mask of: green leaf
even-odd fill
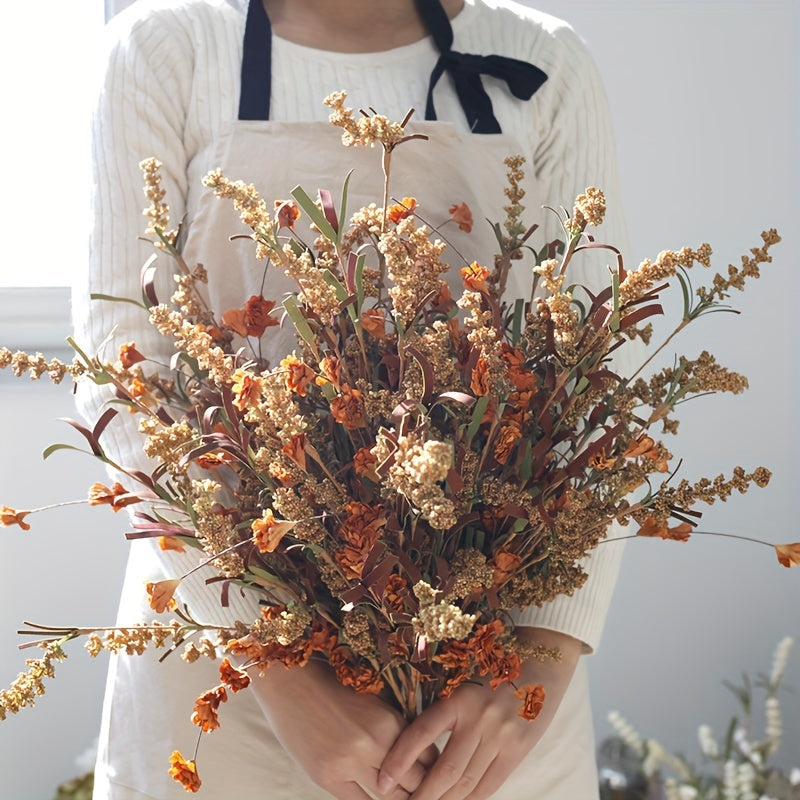
[[[612,332],[616,332],[619,330],[620,322],[620,305],[619,282],[619,272],[612,272],[611,276],[612,282],[612,293],[613,311],[609,323],[609,328]]]
[[[110,295],[102,293],[90,293],[90,299],[114,302],[128,303],[136,306],[146,311],[148,307],[136,300],[129,298]]]
[[[477,432],[484,414],[488,406],[490,397],[487,394],[478,398],[475,404],[466,436],[466,443],[469,445]]]
[[[323,236],[324,236],[336,245],[338,241],[338,237],[336,232],[333,227],[324,214],[302,188],[298,185],[292,190],[291,194],[302,209],[319,229]]]
[[[354,281],[357,293],[357,309],[359,314],[363,306],[365,294],[363,282],[363,274],[366,261],[364,253],[358,255],[355,268]]]
[[[48,446],[43,452],[43,460],[45,460],[51,456],[55,452],[61,450],[71,450],[82,453],[87,455],[94,456],[95,454],[89,451],[67,444],[58,443]]]
[[[340,203],[339,216],[340,223],[339,228],[339,238],[337,241],[337,245],[345,228],[348,197],[349,184],[353,171],[354,170],[350,170],[347,175],[343,184]]]
[[[513,345],[517,344],[521,338],[522,334],[522,328],[524,313],[524,301],[522,298],[518,298],[515,303],[512,321],[512,329],[511,340]]]
[[[300,310],[295,295],[289,295],[283,302],[283,306],[295,326],[299,334],[312,349],[316,356],[318,352],[316,339],[307,321]]]
[[[251,565],[246,569],[252,574],[274,585],[280,586],[284,586],[285,582],[275,575],[255,566]]]

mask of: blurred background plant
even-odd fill
[[[602,800],[800,800],[800,765],[784,771],[773,763],[781,743],[783,728],[778,693],[794,640],[787,636],[779,642],[774,652],[770,674],[759,674],[754,681],[744,672],[741,684],[723,682],[736,699],[737,708],[720,740],[709,724],[700,724],[697,733],[702,765],[698,768],[682,754],[672,754],[656,739],[643,737],[618,711],[612,711],[607,718],[617,734],[601,742],[598,758]],[[755,718],[763,721],[763,734],[756,736]]]

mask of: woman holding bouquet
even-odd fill
[[[227,240],[239,231],[219,202],[202,189],[201,178],[213,167],[285,197],[294,185],[337,188],[352,165],[352,152],[338,146],[338,134],[325,123],[324,96],[345,88],[354,107],[372,107],[399,121],[410,108],[425,109],[429,142],[412,144],[399,156],[406,167],[392,193],[413,193],[429,212],[466,201],[477,221],[502,215],[505,155],[524,154],[529,172],[526,205],[536,213],[541,203],[567,204],[588,185],[600,186],[618,210],[613,139],[602,86],[583,44],[566,24],[516,4],[483,0],[303,0],[141,0],[109,25],[109,61],[94,123],[95,224],[87,282],[75,290],[76,337],[92,351],[114,330],[113,347],[134,339],[140,351],[168,363],[164,342],[127,303],[88,304],[89,292],[139,297],[139,269],[151,252],[141,241],[141,160],[153,156],[161,160],[172,220],[184,220],[186,261],[207,266],[211,307],[223,310],[258,292],[262,273],[246,244]],[[619,546],[601,547],[589,561],[587,584],[572,596],[519,612],[517,634],[522,640],[560,649],[561,661],[525,664],[522,681],[543,684],[547,698],[541,715],[533,723],[520,719],[515,694],[465,683],[410,724],[374,695],[357,694],[338,683],[327,665],[312,663],[301,669],[270,668],[224,711],[223,726],[202,746],[198,762],[207,798],[414,798],[418,800],[485,798],[558,800],[597,796],[597,779],[583,654],[596,648],[618,568]],[[176,656],[161,663],[148,655],[114,657],[109,676],[95,786],[97,800],[166,800],[184,795],[167,774],[165,757],[174,746],[192,753],[195,733],[187,719],[196,694],[217,680],[214,662],[184,666]],[[120,625],[153,616],[143,599],[142,583],[184,573],[198,562],[192,553],[161,552],[147,540],[133,544],[119,615]],[[252,597],[232,591],[226,608],[202,571],[183,583],[183,597],[195,618],[207,622],[255,619],[259,609]],[[134,426],[114,425],[104,433],[105,445],[125,465],[142,460]],[[490,263],[496,245],[490,228],[447,234],[459,250]],[[355,171],[350,208],[381,196],[368,176]],[[86,417],[93,419],[107,398],[84,389],[79,399]],[[292,341],[279,332],[268,340],[273,362],[291,349]],[[618,211],[606,225],[606,238],[619,244],[624,235]],[[562,236],[554,220],[541,215],[544,242]],[[277,300],[284,287],[269,284],[264,288]],[[441,754],[433,745],[449,734]]]

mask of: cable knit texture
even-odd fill
[[[128,304],[88,301],[89,292],[138,298],[140,268],[153,250],[137,238],[144,226],[139,160],[155,155],[161,162],[173,222],[191,218],[202,189],[200,179],[214,164],[214,144],[225,125],[236,119],[246,0],[141,0],[108,24],[107,70],[94,117],[94,220],[87,273],[74,290],[73,305],[76,338],[88,348],[112,358],[121,342],[135,340],[140,350],[169,359],[163,338],[143,324],[141,311]],[[501,54],[535,63],[549,78],[529,102],[516,101],[499,81],[483,77],[503,131],[516,137],[549,203],[567,205],[589,185],[602,187],[611,210],[601,232],[606,241],[625,247],[625,233],[619,206],[614,143],[606,97],[588,50],[567,24],[531,9],[498,0],[467,0],[464,10],[453,20],[454,49],[468,53]],[[374,106],[392,118],[401,119],[409,108],[424,109],[429,76],[438,54],[429,39],[381,53],[344,54],[303,47],[273,36],[272,120],[302,121],[328,119],[322,99],[333,90],[347,89],[352,107]],[[573,596],[522,612],[519,623],[556,629],[582,640],[590,650],[598,643],[618,569],[622,545],[605,544],[589,560],[590,581]],[[230,608],[222,613],[216,589],[206,588],[200,575],[184,589],[184,598],[199,619],[252,618],[255,601],[232,591]],[[142,464],[141,441],[133,423],[119,419],[103,434],[104,446],[125,464]],[[434,93],[438,117],[467,131],[465,116],[447,79],[442,79]],[[89,385],[78,392],[79,408],[88,420],[96,419],[106,396]],[[196,555],[157,554],[162,576],[172,576],[195,563]],[[602,262],[583,261],[584,279],[596,285],[607,275]],[[546,212],[540,212],[546,235],[555,239],[560,233]],[[169,283],[163,283],[160,296],[169,296]]]

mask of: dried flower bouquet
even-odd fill
[[[286,298],[243,297],[241,308],[210,309],[203,300],[204,269],[183,262],[154,159],[142,163],[153,244],[175,259],[178,289],[168,304],[156,296],[150,268],[144,270],[143,309],[161,333],[175,341],[174,370],[157,371],[131,342],[111,361],[82,351],[70,365],[0,349],[0,367],[60,380],[66,375],[114,388],[115,403],[136,414],[145,452],[155,463],[151,474],[117,465],[103,447],[100,435],[120,411],[111,405],[91,430],[75,423],[94,455],[117,470],[125,484],[93,485],[88,501],[91,505],[136,506],[132,538],[157,537],[162,549],[198,548],[217,571],[223,605],[229,591],[255,592],[262,604],[261,615],[226,626],[202,624],[175,596],[184,575],[147,585],[153,610],[172,613],[172,620],[122,629],[57,629],[29,626],[45,653],[0,696],[0,717],[32,703],[67,640],[85,634],[90,653],[183,648],[187,661],[226,650],[218,685],[198,698],[192,720],[205,732],[216,729],[220,704],[249,683],[248,672],[277,662],[299,668],[313,658],[328,662],[343,685],[389,697],[409,717],[466,681],[480,679],[517,690],[523,718],[534,719],[545,700],[541,686],[516,686],[523,659],[558,657],[544,648],[525,648],[515,640],[512,611],[574,592],[586,579],[580,560],[602,542],[612,521],[635,523],[639,535],[686,540],[701,516],[695,507],[768,482],[768,470],[735,468],[730,477],[675,481],[671,454],[653,429],[675,432],[677,404],[698,394],[745,389],[746,379],[726,370],[708,352],[654,372],[619,375],[609,359],[634,338],[649,340],[648,318],[663,311],[657,298],[671,280],[683,287],[685,305],[675,333],[700,315],[723,308],[730,291],[757,275],[778,235],[770,230],[742,265],[692,293],[687,270],[709,266],[710,247],[668,251],[628,272],[617,249],[595,242],[586,227],[600,225],[606,204],[601,191],[590,187],[561,218],[565,241],[531,246],[536,228],[522,225],[521,158],[508,159],[507,220],[495,228],[499,252],[492,266],[464,261],[462,295],[454,300],[445,281],[444,242],[417,218],[415,198],[390,203],[389,180],[393,152],[414,134],[374,112],[355,117],[339,92],[326,100],[346,145],[380,144],[385,178],[384,203],[360,209],[345,223],[346,187],[338,209],[325,191],[315,203],[300,187],[271,210],[253,187],[212,171],[204,183],[238,210],[266,270],[283,270],[298,286]],[[585,249],[601,247],[610,255],[608,287],[596,294],[570,282],[570,265]],[[297,349],[275,364],[264,363],[259,344],[281,320],[297,329]],[[531,297],[506,298],[506,280],[513,261],[531,263]],[[199,788],[196,763],[175,752],[170,772],[189,790]],[[464,231],[473,225],[469,208],[455,198],[449,218]],[[0,523],[28,528],[27,512],[2,506]],[[774,546],[786,567],[800,562],[800,544]],[[308,245],[295,229],[301,213],[309,217],[318,238]]]

